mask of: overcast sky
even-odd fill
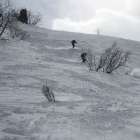
[[[99,29],[101,33],[102,34],[121,37],[126,38],[128,38],[140,41],[140,0],[11,0],[17,8],[18,7],[25,7],[34,11],[40,12],[42,15],[42,20],[43,18],[41,25],[44,27],[58,30],[62,30],[78,32],[89,33],[96,33],[97,29]]]

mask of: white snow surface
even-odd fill
[[[140,68],[135,68],[131,71],[130,75],[131,75],[137,78],[140,78]]]
[[[89,72],[88,68],[80,62],[80,55],[82,51],[82,48],[90,48],[94,54],[98,55],[103,52],[106,48],[110,47],[114,41],[118,42],[119,47],[131,52],[131,56],[126,66],[131,69],[133,68],[140,67],[140,43],[123,39],[104,36],[89,35],[64,32],[58,32],[30,26],[22,25],[22,28],[27,31],[30,36],[24,40],[0,40],[0,140],[140,140],[140,79],[132,76],[135,74],[125,75],[126,69],[122,68],[111,74],[107,74],[100,72]],[[48,103],[48,102],[41,92],[42,85],[46,82],[46,79],[53,90],[57,101],[56,103]],[[72,49],[70,42],[72,39],[76,39],[78,44],[76,49]],[[138,72],[139,75],[140,70],[134,70],[133,73]]]

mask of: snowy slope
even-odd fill
[[[24,41],[13,40],[9,41],[1,40],[0,43],[0,140],[140,140],[140,78],[132,76],[131,71],[134,68],[140,68],[140,43],[128,40],[104,36],[88,35],[63,32],[59,32],[28,26],[21,26],[31,35]],[[89,48],[93,50],[94,54],[100,54],[104,49],[109,47],[115,41],[117,41],[120,47],[131,52],[131,57],[127,65],[129,68],[127,76],[123,71],[125,70],[117,71],[110,75],[99,72],[89,72],[87,67],[81,63],[79,58],[82,48]],[[41,92],[41,88],[46,80],[53,89],[56,97],[57,102],[53,104],[47,102]],[[72,50],[70,41],[75,38],[78,42],[78,48]]]

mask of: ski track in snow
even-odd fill
[[[140,43],[126,40],[107,37],[103,37],[61,32],[49,31],[38,28],[30,27],[24,25],[26,30],[30,32],[30,37],[24,41],[0,41],[0,63],[1,61],[0,70],[0,140],[140,140],[140,79],[117,71],[111,75],[106,74],[99,72],[89,72],[87,67],[80,63],[80,58],[81,48],[92,47],[95,53],[99,53],[99,54],[116,40],[121,47],[125,47],[133,53],[129,64],[128,65],[132,67],[140,67]],[[47,101],[41,92],[41,87],[46,80],[53,89],[56,97],[57,102],[53,104],[47,102]],[[70,45],[70,40],[74,38],[78,40],[78,48],[72,49]]]

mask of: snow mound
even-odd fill
[[[137,78],[140,78],[140,68],[135,68],[131,71],[130,75]]]

